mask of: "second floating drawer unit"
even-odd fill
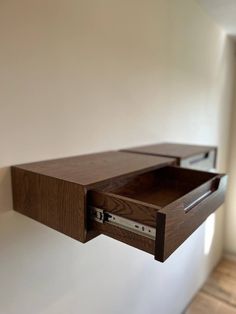
[[[175,158],[179,166],[192,169],[206,170],[210,170],[216,167],[217,148],[213,146],[204,146],[183,144],[169,143],[159,143],[161,144],[156,144],[125,149],[122,151],[126,151],[148,155],[159,156],[163,156],[173,158]]]

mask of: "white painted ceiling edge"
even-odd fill
[[[207,12],[215,21],[218,24],[223,28],[228,35],[230,35],[236,39],[236,0],[197,0],[197,1]]]

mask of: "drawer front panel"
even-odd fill
[[[183,198],[176,201],[157,213],[157,230],[161,231],[156,238],[156,245],[155,258],[160,261],[164,261],[195,231],[217,208],[221,206],[224,201],[227,183],[227,176],[222,176],[220,175],[211,181],[211,185],[207,187],[208,183],[202,186],[199,190],[202,189],[202,196],[201,198],[198,190],[194,191]],[[190,203],[194,204],[188,209]]]

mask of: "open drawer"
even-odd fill
[[[172,166],[168,166],[143,174],[121,179],[116,179],[114,183],[101,190],[92,190],[88,192],[87,202],[90,213],[90,229],[107,235],[138,248],[153,254],[156,260],[163,262],[203,223],[205,219],[223,203],[226,186],[226,176],[217,174],[181,168]]]

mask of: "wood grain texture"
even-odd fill
[[[163,261],[186,240],[213,211],[222,204],[224,198],[226,179],[216,174],[175,167],[176,159],[123,152],[107,152],[103,153],[65,158],[16,166],[12,167],[12,180],[14,204],[14,209],[52,228],[80,241],[85,242],[103,233],[142,250],[154,254],[157,260]],[[94,206],[128,219],[156,228],[156,241],[112,225],[90,222],[88,206]],[[197,203],[195,202],[208,192],[207,197]]]
[[[157,231],[159,230],[158,236],[156,239],[156,251],[155,258],[160,261],[164,261],[204,222],[208,216],[214,212],[224,202],[227,182],[227,176],[218,175],[201,186],[167,206],[158,211],[157,216]],[[209,192],[211,193],[195,203],[199,196],[204,195]],[[192,202],[193,204],[189,211],[185,211]]]
[[[20,165],[16,167],[32,172],[79,184],[86,187],[88,189],[99,185],[96,184],[125,176],[139,174],[162,167],[166,165],[173,164],[175,163],[175,159],[160,157],[146,156],[137,154],[117,152],[106,152],[94,154],[86,155],[44,161]]]
[[[143,156],[128,153],[114,152],[108,152],[96,154],[72,157],[26,164],[12,167],[12,181],[14,205],[15,210],[73,238],[83,242],[90,240],[99,234],[98,230],[88,230],[87,225],[89,219],[87,208],[87,191],[92,188],[103,189],[117,187],[117,181],[124,182],[133,176],[151,170],[156,169],[165,165],[175,163],[175,160],[161,157]]]
[[[213,150],[217,152],[217,148],[214,146],[209,146],[191,145],[187,144],[167,143],[158,143],[160,144],[155,144],[144,146],[129,148],[123,150],[121,151],[130,152],[144,154],[148,155],[159,156],[168,157],[177,159],[178,165],[180,164],[180,160],[183,159],[191,157],[202,153],[206,153]]]
[[[151,254],[154,255],[155,249],[155,240],[151,239],[121,228],[106,223],[102,224],[95,221],[91,221],[90,224],[91,229],[94,230],[98,231],[98,232],[113,238],[131,246]]]
[[[15,210],[48,226],[73,238],[82,242],[85,242],[86,238],[86,227],[85,192],[82,186],[62,180],[26,171],[17,167],[13,167],[12,170],[13,196],[13,204]]]
[[[216,268],[210,277],[207,281],[202,290],[204,292],[234,307],[236,312],[236,262],[225,258],[223,258],[219,265]]]
[[[199,293],[195,297],[185,312],[185,314],[200,314],[204,313],[219,314],[236,314],[236,260],[234,256],[230,256],[230,258],[224,257],[217,266],[208,279]]]
[[[200,292],[195,298],[190,306],[185,312],[184,314],[236,314],[236,309],[233,307],[207,294]]]
[[[110,189],[100,190],[91,190],[88,194],[88,201],[89,205],[104,209],[104,210],[131,220],[155,227],[156,225],[156,215],[159,210],[185,195],[216,176],[215,174],[189,170],[178,168],[180,167],[164,167],[141,175],[130,177],[129,180],[122,181],[123,185],[119,187],[118,180],[117,181],[118,188],[110,187]],[[196,195],[192,193],[191,201],[195,199],[205,192],[197,189]],[[186,197],[183,201],[187,202]]]
[[[88,200],[88,203],[92,206],[100,208],[106,211],[122,217],[128,219],[154,227],[156,227],[156,214],[160,207],[150,204],[141,202],[137,200],[130,199],[130,198],[117,195],[110,193],[105,193],[97,191],[92,191]]]
[[[103,191],[95,190],[89,191],[88,203],[92,206],[100,208],[106,211],[131,220],[156,228],[156,249],[155,258],[160,261],[164,261],[203,223],[206,218],[222,204],[224,198],[226,179],[221,176],[214,173],[208,173],[199,171],[168,166],[137,176],[130,178],[123,185],[117,188]],[[107,235],[110,231],[110,226],[107,224],[102,227]],[[113,238],[117,235],[113,233]],[[136,247],[139,247],[137,242]]]

